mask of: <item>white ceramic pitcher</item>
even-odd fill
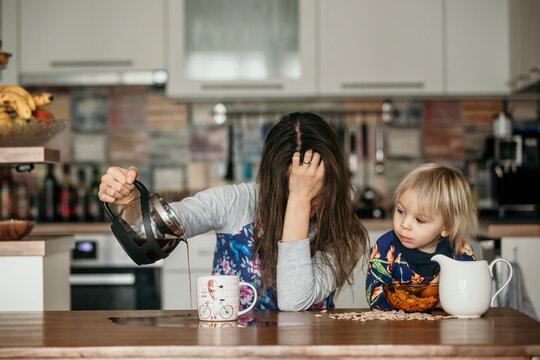
[[[437,262],[440,266],[439,295],[441,304],[443,308],[448,314],[461,318],[472,318],[482,316],[490,307],[498,294],[507,286],[513,276],[512,267],[509,262],[501,258],[496,259],[489,264],[485,260],[477,261],[458,261],[441,254],[437,254],[430,259]],[[491,297],[492,287],[493,266],[500,261],[508,265],[509,270],[509,274],[508,278],[502,287]]]

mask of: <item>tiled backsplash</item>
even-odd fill
[[[163,89],[140,87],[122,87],[124,88],[46,89],[56,97],[48,109],[58,118],[70,118],[72,128],[55,137],[48,145],[61,151],[61,161],[87,169],[89,179],[91,166],[97,166],[104,172],[109,165],[127,166],[134,165],[140,169],[143,182],[154,191],[168,194],[173,198],[214,185],[253,179],[257,174],[259,156],[265,134],[280,115],[295,111],[311,111],[320,113],[336,127],[344,142],[344,148],[350,159],[356,188],[361,191],[366,182],[379,193],[383,205],[388,205],[388,199],[402,177],[413,168],[426,161],[436,161],[453,165],[467,172],[467,166],[482,157],[486,137],[490,135],[493,116],[503,110],[503,99],[393,100],[392,104],[399,115],[386,123],[375,113],[381,110],[382,101],[365,100],[292,102],[237,102],[225,103],[230,114],[234,113],[223,126],[215,123],[213,116],[214,103],[186,103],[165,98]],[[513,112],[515,122],[539,122],[537,100],[508,101],[508,109]],[[368,145],[367,162],[359,146],[359,129],[363,123],[368,125]],[[376,150],[382,137],[384,141],[384,167],[382,172],[376,170]],[[38,188],[45,171],[44,167],[38,165],[31,175],[32,181]],[[57,178],[61,179],[61,169],[57,166]]]

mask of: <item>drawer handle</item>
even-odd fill
[[[202,84],[201,87],[202,90],[243,90],[283,90],[283,84]]]
[[[344,89],[404,89],[417,89],[424,88],[425,84],[422,82],[355,82],[353,83],[342,83],[341,86]]]
[[[114,274],[71,274],[69,278],[71,285],[131,285],[135,284],[135,275],[130,273],[118,273]]]
[[[129,67],[133,65],[133,61],[129,60],[54,60],[50,62],[50,66],[54,68],[57,67],[112,67],[116,66],[121,67]]]
[[[536,73],[540,72],[540,64],[539,64],[535,66],[530,69],[531,74],[532,73]]]

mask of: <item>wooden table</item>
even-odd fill
[[[6,312],[0,313],[0,358],[183,358],[240,358],[244,357],[259,358],[368,357],[401,357],[418,358],[441,357],[498,357],[524,359],[540,355],[540,323],[510,308],[491,308],[484,317],[477,319],[456,319],[397,321],[379,320],[362,322],[332,319],[326,314],[318,318],[319,311],[294,312],[253,311],[241,316],[241,323],[213,323],[199,322],[194,311],[76,311]],[[361,311],[340,309],[333,312]]]

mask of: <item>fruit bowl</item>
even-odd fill
[[[33,227],[36,221],[28,220],[18,220],[12,219],[10,220],[4,220],[0,221],[0,240],[16,240],[21,239],[25,236],[29,234]]]
[[[17,119],[0,122],[0,147],[21,146],[39,146],[44,144],[68,127],[70,121],[66,119],[40,119],[32,118],[27,120]]]
[[[424,312],[432,310],[439,303],[439,288],[438,284],[420,283],[396,283],[392,284],[383,284],[383,291],[388,302],[395,310],[402,310],[406,312]]]

